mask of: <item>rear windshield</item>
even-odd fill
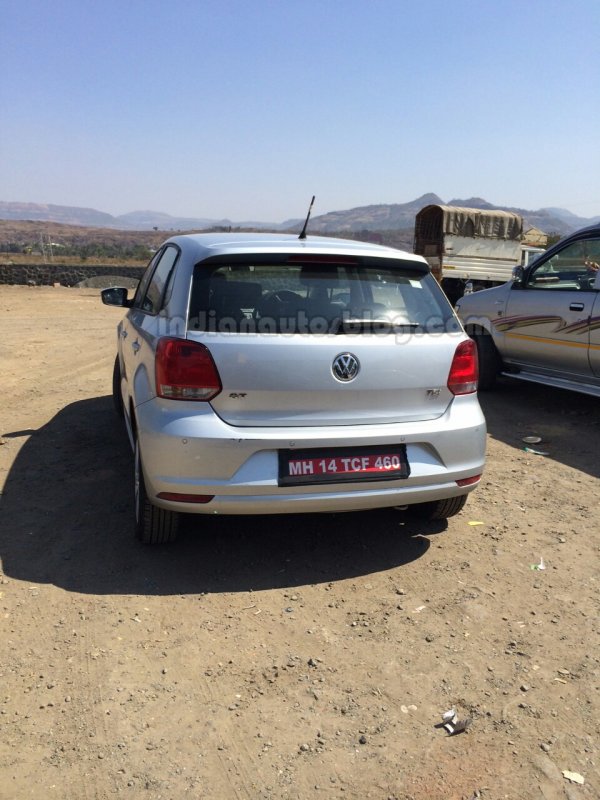
[[[450,305],[433,277],[407,262],[385,259],[363,259],[344,262],[341,258],[340,263],[306,262],[262,263],[256,260],[240,262],[202,262],[195,267],[191,291],[188,326],[190,330],[230,333],[301,333],[316,334],[372,331],[383,332],[399,328],[432,332],[455,330],[459,328]]]

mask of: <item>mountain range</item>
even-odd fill
[[[470,208],[511,211],[520,214],[525,220],[525,229],[532,227],[538,228],[548,234],[557,234],[564,235],[585,226],[600,222],[600,217],[590,218],[578,217],[566,209],[556,208],[545,208],[534,210],[495,205],[479,197],[473,197],[464,199],[456,198],[445,201],[435,194],[427,193],[409,203],[373,205],[356,208],[345,211],[333,212],[311,219],[309,228],[314,233],[372,230],[404,230],[413,228],[416,215],[420,209],[429,204],[442,204]]]
[[[48,221],[81,226],[110,228],[124,230],[146,230],[177,231],[234,228],[297,232],[303,223],[303,219],[289,219],[278,223],[254,221],[232,221],[228,219],[219,219],[172,216],[163,212],[147,211],[136,211],[116,216],[93,209],[58,205],[0,201],[0,220]],[[444,204],[443,200],[435,194],[428,193],[408,203],[372,205],[331,212],[310,218],[309,233],[359,233],[363,231],[384,231],[397,230],[408,231],[414,227],[415,216],[420,209],[429,204]],[[481,198],[474,197],[466,199],[454,199],[447,201],[447,205],[484,209],[499,209],[517,212],[525,218],[526,228],[535,226],[546,233],[564,235],[587,225],[600,222],[600,217],[588,218],[579,217],[565,209],[552,207],[533,210],[494,205]]]
[[[23,221],[45,221],[71,225],[77,225],[89,227],[100,227],[124,230],[148,230],[155,229],[164,231],[179,230],[190,230],[220,227],[236,227],[281,230],[289,229],[301,221],[294,219],[279,223],[249,221],[233,222],[228,219],[220,219],[177,217],[162,212],[152,211],[136,211],[116,216],[90,208],[26,202],[10,202],[0,201],[0,220]]]

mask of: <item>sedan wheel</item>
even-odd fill
[[[124,412],[121,391],[121,377],[119,357],[117,354],[114,365],[112,380],[112,391],[113,403],[115,410],[120,417],[124,417]]]
[[[491,336],[487,333],[479,333],[473,337],[477,347],[479,366],[479,376],[478,387],[480,391],[487,391],[494,387],[499,370],[500,372],[501,362],[498,352]]]
[[[456,515],[462,510],[467,500],[467,495],[457,496],[433,502],[420,504],[409,507],[408,512],[421,519],[434,520],[442,520]]]
[[[146,494],[139,443],[136,436],[135,448],[134,471],[135,532],[138,539],[145,544],[162,544],[176,540],[179,525],[180,515],[176,512],[159,508],[151,503]]]

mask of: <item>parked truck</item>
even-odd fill
[[[464,293],[499,285],[511,279],[513,269],[517,266],[525,266],[544,249],[524,244],[523,219],[519,214],[500,210],[485,210],[435,204],[426,206],[417,213],[415,224],[414,252],[425,257],[449,299],[454,304]]]

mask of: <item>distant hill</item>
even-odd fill
[[[117,227],[113,224],[115,219],[112,215],[98,211],[94,209],[56,205],[14,202],[0,202],[0,219],[11,220],[51,221],[71,225],[78,225],[96,227]]]
[[[184,230],[199,229],[221,225],[229,225],[232,223],[228,220],[214,220],[206,218],[181,218],[171,216],[165,213],[150,211],[135,211],[120,216],[114,217],[114,227],[118,227],[124,229],[144,230],[156,228],[163,230],[179,229]]]
[[[313,233],[345,232],[358,232],[362,230],[404,230],[413,228],[416,214],[424,206],[443,202],[437,195],[431,193],[423,195],[414,201],[402,204],[373,205],[355,208],[345,211],[336,211],[310,218],[309,231]]]
[[[565,235],[580,228],[599,222],[600,217],[592,218],[579,217],[564,209],[556,208],[546,208],[538,210],[531,210],[495,205],[481,198],[453,199],[446,202],[435,194],[430,193],[404,204],[375,205],[355,208],[345,211],[333,212],[312,218],[308,229],[314,233],[356,233],[363,231],[413,230],[415,217],[419,210],[428,204],[444,204],[470,208],[506,210],[518,213],[525,219],[525,227],[536,227],[549,234]]]
[[[549,234],[555,233],[565,235],[580,228],[600,222],[600,217],[590,218],[578,217],[566,209],[556,208],[543,208],[535,211],[514,207],[494,205],[478,197],[473,197],[466,199],[451,199],[447,204],[471,208],[490,209],[497,209],[515,212],[521,215],[524,219],[527,227],[535,227]]]
[[[94,209],[57,205],[0,201],[0,220],[19,220],[44,221],[89,227],[99,227],[131,231],[159,230],[164,232],[214,229],[245,229],[299,232],[304,219],[289,219],[278,223],[254,221],[232,221],[228,219],[177,217],[161,212],[151,211],[134,211],[117,217]],[[336,233],[357,238],[360,234],[364,238],[368,232],[403,232],[402,240],[410,242],[416,214],[425,205],[445,203],[440,197],[432,193],[427,193],[410,202],[398,204],[378,204],[331,212],[310,218],[309,233],[322,234]],[[476,208],[509,210],[519,213],[524,217],[527,227],[536,227],[547,233],[564,235],[584,226],[600,221],[600,217],[588,218],[578,217],[566,209],[556,208],[546,208],[531,210],[494,205],[481,198],[451,199],[447,204]]]
[[[92,209],[57,205],[0,201],[0,220],[25,221],[44,221],[89,227],[100,227],[124,230],[145,230],[178,231],[201,230],[218,227],[223,228],[231,227],[276,230],[285,230],[301,222],[293,219],[278,223],[250,221],[234,222],[228,219],[218,219],[183,217],[176,217],[162,212],[150,211],[135,211],[123,215],[115,216]]]

